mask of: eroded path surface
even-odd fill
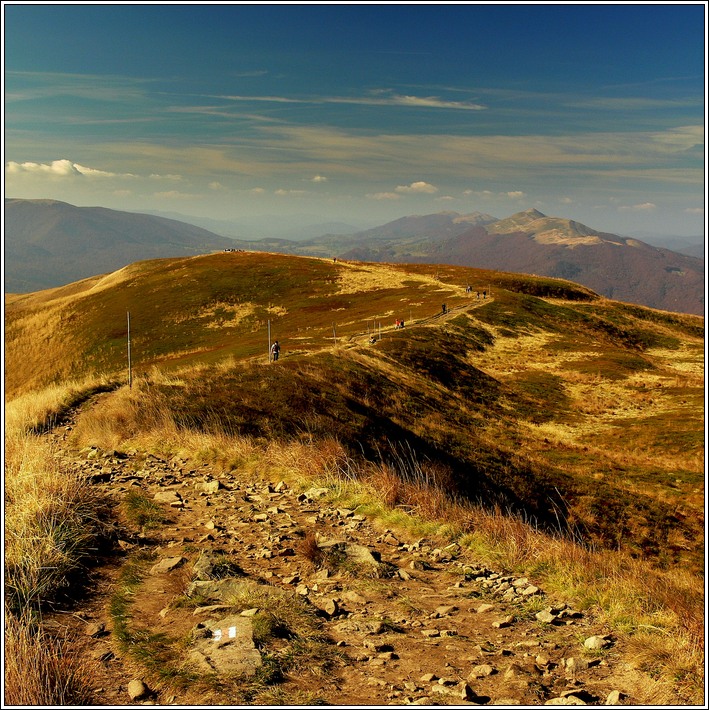
[[[386,705],[391,704],[455,705],[630,704],[639,680],[622,661],[622,644],[592,618],[551,599],[529,579],[520,579],[479,565],[457,546],[432,539],[405,539],[400,532],[382,529],[357,511],[336,507],[328,489],[295,490],[279,480],[245,480],[238,471],[221,471],[180,458],[166,460],[135,451],[120,452],[67,448],[67,429],[53,432],[65,466],[85,472],[95,485],[120,501],[131,494],[161,505],[164,520],[151,530],[120,528],[115,553],[92,572],[96,587],[75,614],[55,614],[50,624],[69,633],[93,670],[96,705],[152,704],[203,705],[276,704]],[[115,609],[116,591],[125,588],[124,572],[130,565],[136,572],[125,594],[124,626],[119,630]]]

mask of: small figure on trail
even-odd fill
[[[466,288],[466,294],[471,293],[472,291],[472,287],[469,285],[467,285]]]
[[[395,324],[395,329],[399,329],[400,327],[400,320],[398,319],[396,319]]]
[[[446,315],[447,309],[445,302],[442,306],[442,313]]]
[[[402,320],[400,321],[400,325],[399,327],[403,329],[404,327],[404,321]]]
[[[272,344],[271,351],[273,361],[277,361],[279,357],[280,350],[280,346],[277,340]]]
[[[476,299],[478,299],[479,301],[480,296],[480,292],[478,291],[476,291]]]
[[[487,293],[487,291],[485,290],[483,290],[483,299],[486,299]]]
[[[375,344],[377,341],[375,336],[373,334],[371,337],[370,335],[369,342],[371,344]]]
[[[337,258],[335,257],[333,257],[333,263],[336,263],[337,262]]]

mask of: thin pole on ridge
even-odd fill
[[[129,389],[132,389],[132,374],[131,351],[130,324],[130,313],[131,312],[127,311],[127,350],[128,372],[128,379]]]
[[[270,364],[271,360],[271,329],[270,318],[268,321],[268,361]]]

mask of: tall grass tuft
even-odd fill
[[[76,654],[68,653],[66,643],[48,636],[26,617],[19,618],[5,611],[4,658],[4,705],[25,707],[40,706],[89,705],[93,699],[91,689],[93,672]]]
[[[5,468],[5,571],[6,597],[11,609],[17,611],[51,597],[66,583],[68,578],[95,544],[99,536],[105,531],[104,501],[87,484],[81,475],[63,470],[46,440],[32,435],[6,437]]]

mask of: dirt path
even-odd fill
[[[66,631],[91,668],[97,705],[158,704],[198,705],[273,704],[385,705],[390,704],[456,704],[541,705],[553,699],[553,704],[629,704],[638,680],[622,660],[622,645],[590,617],[551,600],[530,581],[483,568],[456,546],[432,539],[414,540],[382,528],[356,511],[336,507],[327,489],[295,490],[263,473],[262,480],[245,479],[238,471],[221,471],[183,459],[164,460],[138,451],[114,452],[69,449],[65,428],[52,433],[64,466],[89,474],[94,485],[119,500],[130,494],[163,501],[164,522],[150,531],[123,529],[112,554],[91,571],[91,594],[71,613],[55,613],[48,621],[57,631]],[[319,639],[312,656],[286,667],[283,659],[298,659],[306,639],[293,633],[272,634],[256,645],[265,664],[255,677],[240,681],[220,670],[216,649],[228,654],[228,661],[240,663],[242,650],[225,640],[234,616],[254,622],[245,635],[258,637],[256,618],[262,619],[270,597],[297,613],[302,608]],[[123,569],[150,555],[127,595],[127,626],[133,638],[128,646],[119,642],[116,617],[110,613]],[[147,671],[143,664],[151,659],[149,638],[159,639],[158,665]],[[149,694],[130,699],[129,683],[141,679]],[[263,667],[277,662],[287,671],[264,680]],[[234,583],[252,596],[235,602]],[[168,665],[175,671],[170,682],[165,676]],[[139,661],[141,638],[145,643],[143,661]],[[194,655],[200,643],[206,652]]]

